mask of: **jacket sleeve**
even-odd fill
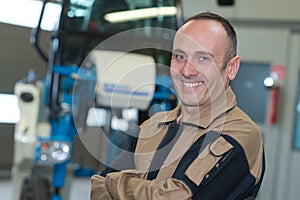
[[[171,178],[164,180],[145,180],[145,173],[139,173],[135,171],[131,171],[127,171],[117,172],[111,173],[106,175],[105,185],[107,190],[113,199],[133,199],[154,200],[175,199],[173,200],[180,199],[180,200],[187,199],[191,199],[192,195],[190,190],[182,181]]]
[[[93,200],[112,200],[112,198],[110,194],[108,192],[105,185],[105,178],[99,175],[93,175],[91,178],[91,188],[90,199]]]

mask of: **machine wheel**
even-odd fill
[[[22,188],[21,197],[20,199],[23,200],[50,200],[51,198],[50,184],[48,180],[45,178],[40,177],[33,175],[30,176],[24,179]]]

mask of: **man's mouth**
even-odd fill
[[[183,84],[185,87],[192,88],[202,85],[204,82],[202,81],[198,82],[183,82]]]

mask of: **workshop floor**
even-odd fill
[[[90,189],[90,180],[87,178],[75,178],[75,179],[72,183],[71,189],[70,200],[87,200],[89,199]],[[12,184],[10,180],[8,179],[0,179],[0,188],[1,200],[11,200],[12,198]]]

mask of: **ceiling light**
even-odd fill
[[[15,0],[8,0],[10,1],[5,1],[1,3],[0,10],[0,22],[15,25],[31,28],[35,28],[37,26],[41,11],[43,3],[42,1],[30,0],[21,0],[23,1]],[[50,31],[54,30],[58,24],[58,22],[61,10],[61,5],[59,4],[48,2],[46,5],[44,14],[43,19],[41,25],[41,29],[45,30]]]
[[[129,21],[142,19],[153,18],[159,16],[171,16],[176,15],[177,11],[177,8],[173,6],[170,6],[166,7],[158,7],[150,8],[138,9],[134,10],[124,11],[109,13],[104,16],[104,19],[112,23],[117,23]]]

